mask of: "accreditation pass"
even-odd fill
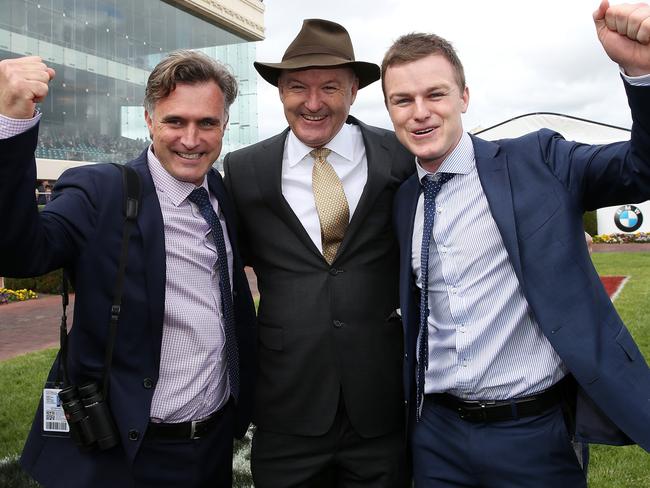
[[[62,390],[55,388],[44,388],[43,393],[43,428],[44,432],[59,433],[69,433],[69,426],[66,420],[64,412],[58,394]]]

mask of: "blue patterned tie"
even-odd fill
[[[201,214],[212,229],[211,233],[217,250],[217,261],[219,272],[219,284],[226,341],[226,353],[228,364],[228,374],[231,392],[237,401],[239,392],[239,364],[238,351],[235,330],[235,324],[233,303],[225,242],[223,231],[221,224],[210,202],[209,195],[205,188],[201,187],[193,190],[187,199],[197,205]]]
[[[428,368],[428,318],[429,314],[428,295],[429,252],[435,213],[435,199],[444,184],[455,176],[451,173],[437,173],[433,175],[427,175],[422,178],[422,187],[424,195],[424,217],[421,256],[421,284],[419,334],[416,386],[416,402],[417,408],[416,421],[420,420],[424,392],[425,372]]]

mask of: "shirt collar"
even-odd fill
[[[354,142],[352,128],[351,124],[343,124],[342,128],[338,132],[333,139],[324,146],[343,158],[348,161],[354,161]],[[298,139],[298,137],[290,130],[287,140],[287,163],[292,168],[305,158],[314,148],[308,146]]]
[[[469,174],[475,167],[475,156],[474,149],[471,138],[468,133],[463,132],[461,138],[456,146],[452,151],[445,159],[436,172],[442,172],[458,174]],[[421,167],[416,158],[416,167],[419,180],[430,173]]]
[[[173,204],[177,207],[183,202],[196,187],[193,183],[178,180],[171,175],[162,165],[153,152],[153,145],[150,145],[147,152],[148,167],[152,177],[154,185],[157,191],[165,193]],[[202,184],[200,186],[205,188],[209,194],[209,189],[207,183],[207,178],[204,177]]]

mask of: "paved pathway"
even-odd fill
[[[22,354],[39,350],[49,347],[58,347],[58,334],[61,311],[61,302],[59,296],[45,296],[38,299],[8,304],[0,306],[0,361]],[[650,252],[650,243],[645,244],[627,244],[615,245],[603,244],[594,244],[594,252]],[[247,273],[254,297],[258,297],[257,282],[254,273],[247,267]],[[68,324],[72,323],[72,311],[75,297],[71,296],[71,304],[68,308]]]
[[[49,347],[58,347],[59,334],[58,334],[62,309],[60,296],[54,295],[47,295],[37,299],[0,305],[0,361],[4,360],[17,355],[40,350]],[[72,324],[72,306],[68,306],[68,324]],[[71,297],[70,304],[74,304],[74,297]]]
[[[37,299],[0,305],[0,361],[25,353],[37,351],[46,348],[59,346],[59,330],[62,307],[60,295],[44,295]],[[256,277],[251,269],[247,268],[247,275],[254,297],[258,297]],[[72,324],[74,297],[72,294],[68,308],[68,325]]]
[[[593,244],[593,252],[599,253],[602,252],[650,252],[650,243],[629,243],[627,244]]]

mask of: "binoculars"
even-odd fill
[[[84,451],[90,451],[95,449],[106,450],[116,445],[120,439],[110,412],[96,383],[88,383],[80,387],[70,386],[60,391],[59,395],[72,438],[79,448]]]

